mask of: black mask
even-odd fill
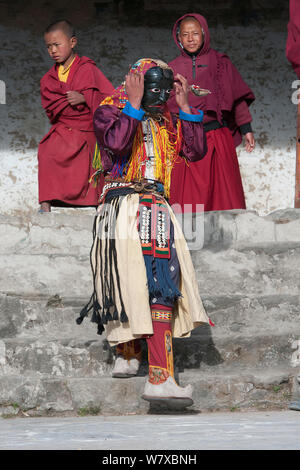
[[[154,114],[158,113],[163,112],[164,105],[167,101],[173,88],[174,77],[171,69],[163,69],[159,66],[155,66],[148,70],[144,76],[144,93],[141,104],[143,109],[150,114]]]

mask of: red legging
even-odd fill
[[[149,375],[149,380],[151,383],[158,384],[164,382],[170,375],[174,377],[173,351],[172,340],[172,329],[171,325],[172,315],[172,307],[168,307],[161,305],[152,305],[151,307],[153,328],[153,335],[146,337],[148,349]],[[140,358],[141,348],[139,338],[117,346],[117,353],[126,359],[129,360],[133,358]]]

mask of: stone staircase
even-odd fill
[[[60,209],[48,214],[23,215],[19,217],[0,216],[1,251],[0,324],[0,415],[19,415],[32,416],[60,414],[113,414],[144,413],[157,411],[141,398],[147,373],[146,350],[144,346],[144,359],[138,376],[130,379],[112,379],[113,353],[104,336],[97,335],[95,326],[86,318],[80,327],[74,322],[80,310],[89,298],[92,284],[89,260],[94,210],[64,210]],[[198,217],[196,223],[204,223],[203,240],[198,249],[191,251],[198,278],[200,292],[207,311],[215,326],[198,327],[189,339],[174,339],[175,371],[176,377],[181,386],[191,382],[194,386],[194,403],[189,412],[228,410],[287,408],[292,396],[298,393],[295,377],[300,368],[300,361],[294,360],[300,347],[299,296],[300,279],[298,272],[300,257],[300,209],[281,210],[262,218],[252,211],[213,212]]]

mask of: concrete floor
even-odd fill
[[[5,450],[155,450],[266,450],[300,450],[300,412],[289,410],[284,411],[208,413],[192,415],[187,414],[165,415],[94,416],[87,417],[45,418],[20,418],[0,419],[0,449]]]

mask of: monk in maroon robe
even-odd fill
[[[175,74],[179,73],[187,79],[190,86],[195,85],[211,92],[205,96],[200,96],[190,93],[189,100],[191,106],[204,112],[204,127],[206,134],[208,150],[206,156],[201,160],[187,164],[183,161],[175,165],[172,174],[170,204],[178,203],[184,212],[197,212],[197,204],[204,204],[204,211],[235,209],[242,209],[246,207],[240,171],[235,147],[240,144],[244,135],[246,150],[251,152],[255,145],[251,124],[252,118],[248,107],[254,100],[254,95],[226,54],[217,52],[210,47],[210,35],[206,20],[202,15],[192,13],[181,17],[176,22],[173,29],[173,36],[176,44],[181,52],[180,56],[169,63]],[[174,112],[178,112],[174,96],[169,99],[169,108]]]
[[[39,200],[42,211],[50,211],[52,206],[66,205],[77,206],[97,206],[101,182],[96,185],[88,183],[94,171],[92,165],[96,141],[93,128],[93,115],[95,110],[106,96],[112,92],[113,87],[110,82],[96,66],[92,60],[86,57],[80,57],[74,53],[73,49],[76,44],[76,39],[70,25],[67,21],[61,21],[49,26],[45,34],[45,40],[50,57],[55,61],[54,65],[43,77],[41,81],[41,97],[42,105],[52,125],[50,130],[41,141],[38,150],[39,176]]]
[[[290,0],[289,7],[289,12],[290,14],[288,26],[288,34],[286,44],[286,54],[287,58],[290,62],[298,78],[300,79],[300,7],[299,0]],[[300,411],[300,401],[299,396],[293,397],[293,401],[289,404],[288,408],[292,410]],[[298,371],[297,378],[293,379],[300,384],[300,375]],[[297,179],[298,161],[296,167],[296,192],[297,190]],[[299,100],[299,94],[297,94],[298,98]]]

